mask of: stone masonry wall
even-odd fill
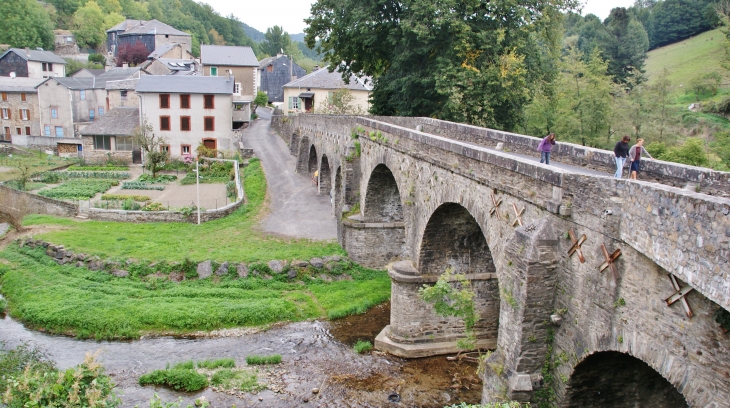
[[[0,185],[0,191],[8,200],[0,204],[0,208],[9,206],[12,207],[19,206],[29,214],[47,214],[65,217],[74,217],[77,213],[77,207],[73,204],[25,192],[20,191]]]
[[[365,267],[379,269],[392,262],[403,259],[405,252],[405,231],[402,223],[365,223],[351,218],[342,220],[344,239],[350,259]]]
[[[179,212],[165,211],[137,211],[115,210],[108,210],[96,208],[91,208],[88,213],[89,218],[95,220],[125,222],[137,223],[156,222],[178,222],[197,223],[197,212],[193,212],[191,215],[187,216]],[[243,204],[245,200],[241,200],[218,209],[212,210],[201,211],[200,217],[201,223],[223,218],[231,214]]]

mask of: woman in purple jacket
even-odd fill
[[[541,141],[539,145],[537,150],[541,153],[541,158],[540,163],[544,162],[549,166],[549,159],[552,147],[555,143],[555,135],[552,131]]]

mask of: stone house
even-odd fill
[[[111,110],[101,118],[80,131],[83,142],[83,156],[86,161],[93,162],[104,162],[109,158],[128,163],[141,163],[141,154],[139,146],[135,146],[133,138],[134,132],[140,126],[139,107],[118,107]]]
[[[1,136],[0,141],[18,143],[19,136],[39,136],[41,132],[40,109],[38,93],[38,88],[49,79],[45,78],[20,78],[0,77],[0,126]]]
[[[54,31],[54,49],[56,54],[65,55],[75,55],[79,53],[79,48],[78,48],[75,36],[71,31],[58,29]]]
[[[139,98],[135,90],[139,79],[137,78],[124,80],[110,81],[106,81],[107,103],[107,111],[120,107],[130,107],[139,108]]]
[[[116,56],[120,47],[127,45],[132,45],[138,42],[144,44],[148,51],[151,53],[160,47],[166,44],[180,44],[186,51],[191,52],[192,39],[191,35],[161,22],[157,20],[143,21],[145,20],[127,20],[107,30],[107,51],[112,55]]]
[[[350,79],[349,84],[345,84],[340,73],[336,72],[331,72],[325,67],[284,85],[284,100],[283,113],[288,114],[314,112],[326,106],[333,92],[342,89],[348,89],[354,98],[352,105],[363,113],[367,113],[370,107],[369,99],[372,88],[372,82],[368,79],[359,78],[353,75]]]
[[[192,60],[196,57],[185,46],[185,44],[171,43],[169,44],[163,44],[159,46],[153,51],[152,51],[148,57],[150,60],[163,58],[172,59],[179,59]]]
[[[149,60],[139,65],[140,68],[151,75],[199,75],[199,65],[197,61],[193,59],[181,59],[159,58]]]
[[[273,57],[265,58],[259,62],[258,74],[257,78],[259,90],[267,93],[270,103],[277,102],[284,102],[283,87],[286,84],[306,75],[306,71],[290,58],[282,54]]]
[[[142,76],[137,85],[136,91],[139,96],[140,116],[151,125],[154,133],[164,138],[163,150],[168,152],[172,158],[195,154],[196,149],[200,144],[212,149],[228,151],[236,148],[237,141],[233,140],[232,126],[234,121],[234,98],[233,94],[235,79],[230,77],[170,76]]]
[[[35,78],[64,77],[66,61],[50,51],[45,51],[41,49],[32,50],[28,48],[23,49],[17,48],[11,48],[0,56],[0,76],[30,77]]]
[[[257,92],[256,79],[259,63],[251,47],[241,46],[201,45],[201,63],[204,76],[214,77],[218,76],[235,78],[235,84],[233,92],[234,114],[234,129],[238,129],[250,121],[251,105]]]

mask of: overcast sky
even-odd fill
[[[309,16],[311,5],[315,0],[275,0],[271,1],[251,0],[200,0],[204,3],[208,3],[219,13],[224,16],[231,14],[235,15],[238,19],[264,33],[267,28],[277,25],[281,26],[290,34],[303,33],[305,26],[303,20]],[[583,15],[591,13],[595,14],[603,20],[607,17],[611,9],[615,7],[629,7],[634,4],[634,0],[586,0],[583,10]]]

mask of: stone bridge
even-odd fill
[[[323,116],[305,115],[294,117],[273,116],[272,123],[297,159],[297,172],[312,174],[319,170],[319,194],[333,194],[333,212],[338,218],[338,239],[351,258],[369,267],[387,267],[392,283],[390,325],[376,338],[376,347],[397,355],[414,357],[454,352],[456,341],[464,336],[464,325],[459,319],[439,317],[418,296],[418,288],[433,283],[447,268],[466,275],[474,287],[479,318],[476,328],[479,347],[495,351],[487,358],[484,376],[483,403],[509,398],[521,401],[546,401],[560,407],[728,407],[730,399],[730,337],[713,318],[730,308],[730,174],[660,161],[643,161],[642,182],[613,178],[613,153],[565,143],[557,144],[552,157],[565,165],[544,166],[534,160],[538,138],[424,118]],[[665,300],[681,290],[670,306]]]

